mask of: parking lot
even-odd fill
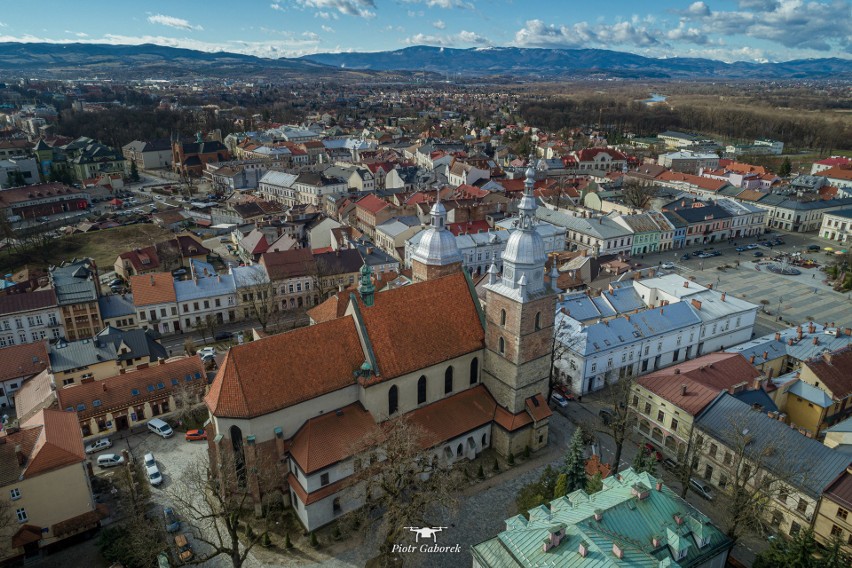
[[[674,267],[664,272],[675,272],[687,278],[693,277],[700,285],[713,284],[714,288],[762,306],[755,332],[760,335],[785,326],[785,322],[799,323],[811,319],[821,323],[832,323],[841,328],[852,327],[852,300],[849,293],[834,292],[821,269],[833,259],[821,249],[837,244],[820,239],[814,234],[776,233],[758,238],[740,239],[735,245],[727,242],[716,243],[636,257],[632,259],[644,267],[660,266],[669,261]],[[797,252],[817,262],[818,268],[800,268],[800,275],[779,275],[766,270],[772,257],[782,252],[790,254]],[[720,255],[700,258],[691,253],[710,246]],[[779,236],[785,241],[783,245],[768,247],[758,244]],[[747,245],[757,245],[750,250],[739,251],[735,249]],[[810,245],[821,247],[819,251],[807,251]],[[761,252],[764,256],[755,256],[754,252]],[[684,254],[689,254],[689,260],[684,260]]]

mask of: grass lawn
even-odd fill
[[[94,258],[101,272],[106,272],[111,270],[117,256],[122,252],[138,247],[148,246],[172,237],[172,233],[153,224],[136,224],[58,238],[52,241],[52,246],[42,255],[28,255],[6,254],[0,255],[0,269],[5,273],[13,272],[28,264],[45,267],[50,264],[58,264],[65,260],[89,257]]]

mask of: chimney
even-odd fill
[[[768,359],[768,351],[764,351],[763,356],[764,361],[767,361]]]
[[[621,548],[618,543],[614,542],[612,546],[612,551],[613,555],[617,557],[618,559],[622,559],[624,554]]]
[[[659,479],[656,483],[656,490],[661,493],[663,485],[662,481],[659,481]]]
[[[852,336],[852,328],[848,328],[847,326],[844,331],[845,335],[850,336]]]
[[[685,288],[689,288],[689,283],[688,281],[684,281],[683,286]]]
[[[695,309],[700,310],[701,310],[701,305],[702,305],[700,301],[696,299],[692,299],[691,302],[692,305]]]
[[[126,373],[126,369],[125,368],[121,368],[120,370],[119,368],[119,374],[124,374]]]
[[[23,451],[22,445],[18,443],[15,447],[15,453],[18,465],[21,467],[25,465],[26,461],[26,456]]]
[[[585,558],[588,554],[588,548],[589,546],[587,542],[583,541],[579,543],[578,548],[578,553],[581,557]],[[852,469],[852,466],[850,466],[850,469]]]
[[[102,383],[102,389],[103,391],[107,391],[107,384],[104,380]]]
[[[788,341],[788,345],[791,346],[795,343],[794,342],[793,338],[789,338]]]
[[[681,387],[681,394],[682,396],[686,396],[688,393],[687,385],[686,384],[682,384]]]
[[[797,340],[801,340],[802,338],[803,333],[803,329],[800,324],[796,329]]]
[[[660,313],[662,316],[664,312],[663,308],[660,308]]]
[[[815,336],[814,338],[813,336],[813,345],[819,345],[819,338]]]
[[[151,274],[150,278],[151,286],[154,286],[155,284],[155,279],[153,274]]]
[[[713,289],[713,283],[709,283],[708,285],[707,283],[707,288],[711,290]]]
[[[680,369],[679,368],[675,368],[674,370],[674,374],[676,374],[676,375],[681,373]]]
[[[775,335],[775,341],[780,341],[781,339],[781,334],[780,332],[776,332]]]
[[[754,364],[755,360],[755,355],[752,354],[749,359],[749,363],[752,364]]]
[[[813,333],[815,333],[815,325],[813,322],[809,322],[808,327],[808,332],[812,334]]]
[[[825,362],[830,365],[832,360],[832,356],[831,352],[825,351],[822,355]]]
[[[724,302],[726,301],[726,292],[723,292],[721,296],[721,301]]]
[[[602,520],[602,516],[603,512],[601,509],[596,509],[594,512],[594,519],[598,522]]]

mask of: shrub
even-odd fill
[[[494,472],[499,472],[500,470],[500,468],[498,460],[495,457],[494,461],[493,466],[492,468]]]
[[[511,451],[508,457],[507,462],[509,466],[513,466],[515,463],[515,458],[513,453]]]
[[[290,538],[289,531],[285,536],[285,541],[284,545],[286,549],[290,549],[294,547],[293,546]]]
[[[310,536],[310,545],[315,548],[319,548],[319,542],[315,533],[311,531]]]
[[[477,477],[480,479],[484,479],[485,476],[484,471],[482,464],[479,464],[478,470],[477,473]]]
[[[268,548],[271,547],[272,543],[268,533],[264,532],[261,539],[261,544],[264,548]]]
[[[530,458],[531,453],[531,449],[529,445],[527,445],[524,450],[523,455],[524,459],[527,460]]]

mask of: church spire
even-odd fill
[[[365,262],[360,269],[360,273],[358,291],[366,307],[374,305],[375,287],[372,281],[372,271],[370,266]]]

